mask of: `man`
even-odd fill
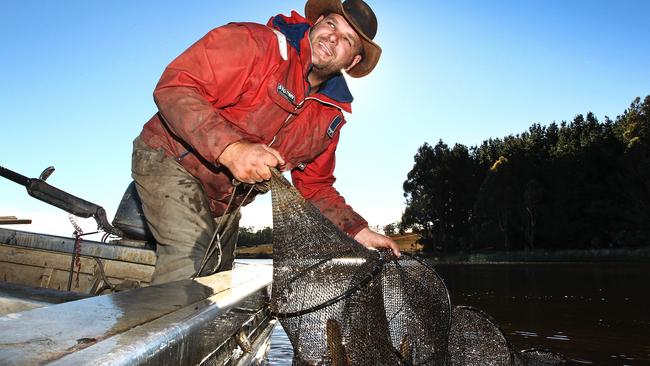
[[[254,184],[270,179],[272,167],[291,172],[293,183],[303,196],[319,208],[326,217],[364,246],[371,248],[390,248],[398,255],[397,245],[389,238],[370,230],[366,221],[351,208],[333,187],[336,148],[344,121],[342,111],[351,112],[352,97],[341,73],[342,69],[354,78],[369,74],[377,63],[382,49],[372,41],[378,28],[375,15],[367,4],[360,0],[309,0],[305,7],[306,19],[294,11],[289,17],[281,15],[271,18],[266,26],[252,23],[233,23],[214,29],[173,61],[164,72],[154,92],[154,98],[160,111],[145,124],[141,134],[134,142],[132,172],[148,224],[157,242],[158,259],[153,282],[161,283],[232,268],[239,215],[236,207],[249,203],[257,191],[250,192],[236,182]],[[216,231],[219,250],[198,274],[203,259]]]

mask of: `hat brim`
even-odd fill
[[[355,78],[366,76],[374,69],[378,62],[382,52],[381,47],[377,44],[352,22],[344,10],[340,0],[308,0],[305,6],[305,16],[313,25],[322,14],[335,13],[342,15],[355,30],[361,39],[364,52],[364,56],[362,60],[351,69],[347,71],[347,74]]]

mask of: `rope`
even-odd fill
[[[210,242],[210,244],[204,255],[200,268],[192,278],[199,277],[210,259],[216,250],[219,250],[219,257],[215,269],[219,268],[222,256],[220,238],[219,233],[224,222],[224,218],[227,214],[234,200],[235,195],[240,182],[234,181],[233,180],[234,188],[223,215],[219,219],[217,226]],[[256,186],[252,185],[245,195],[243,199],[234,212],[232,212],[224,229],[226,232],[230,227],[234,219],[239,212],[245,201]]]
[[[101,293],[106,290],[109,289],[113,291],[115,290],[116,286],[114,285],[109,281],[104,268],[103,263],[100,259],[96,257],[92,257],[96,262],[98,266],[102,280],[104,283],[104,285],[96,290],[93,294],[96,295],[102,294]]]

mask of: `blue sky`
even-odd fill
[[[380,64],[370,76],[349,82],[356,99],[339,143],[336,187],[373,226],[398,220],[404,207],[402,186],[416,151],[424,142],[475,145],[488,138],[520,133],[534,122],[545,124],[571,119],[578,113],[594,112],[599,119],[620,115],[635,97],[650,94],[649,2],[644,0],[602,1],[572,0],[516,1],[371,1],[380,25],[376,40],[384,50]],[[302,1],[184,1],[73,1],[59,2],[16,0],[3,3],[0,25],[1,56],[0,61],[0,108],[2,147],[1,165],[32,177],[51,164],[57,168],[49,183],[104,206],[111,217],[130,178],[131,142],[155,110],[151,94],[162,71],[171,60],[210,29],[231,21],[266,22],[270,16],[305,7]],[[72,231],[64,212],[28,197],[23,188],[0,179],[0,216],[13,215],[34,219],[34,225],[16,227],[68,235]],[[271,225],[270,197],[263,197],[245,209],[243,225]],[[92,230],[92,221],[84,227]]]

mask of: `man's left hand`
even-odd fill
[[[386,236],[373,231],[368,228],[364,228],[355,235],[354,239],[364,246],[368,248],[385,248],[389,249],[393,252],[395,256],[399,257],[401,254],[398,246],[396,242],[390,238]]]

